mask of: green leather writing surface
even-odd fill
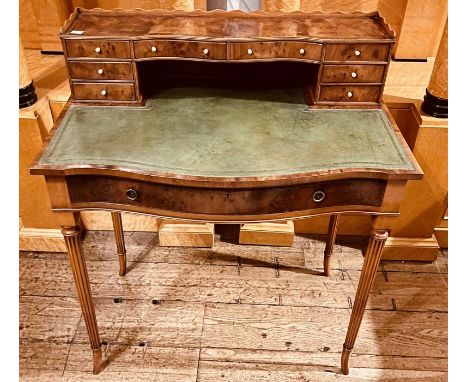
[[[181,88],[162,91],[142,108],[116,107],[71,106],[38,164],[59,165],[111,165],[185,175],[200,176],[266,176],[290,174],[345,168],[397,169],[410,170],[414,168],[393,130],[384,112],[378,109],[308,109],[303,99],[303,90],[298,89],[253,91],[218,89]]]

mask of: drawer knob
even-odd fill
[[[351,74],[352,79],[353,78],[357,78],[358,75],[356,74],[358,73],[353,71]]]
[[[248,54],[251,55],[253,54],[253,49],[249,48],[247,51]]]
[[[361,54],[362,53],[358,50],[355,50],[354,54],[356,55],[354,56],[360,56]]]
[[[209,49],[205,48],[204,47],[203,52],[204,55],[208,55],[209,51]]]
[[[105,72],[104,71],[102,68],[99,68],[97,71],[98,74],[101,75]]]
[[[318,203],[324,200],[325,198],[325,193],[322,191],[315,191],[313,195],[313,201],[317,203]]]
[[[137,191],[134,189],[130,188],[126,190],[126,195],[129,200],[134,201],[137,199],[138,195]]]
[[[350,90],[349,92],[348,90],[347,95],[348,98],[352,98],[353,96],[353,94]]]
[[[106,96],[108,94],[107,90],[103,89],[101,92],[102,97],[103,96]]]
[[[299,51],[300,54],[303,55],[305,54],[305,49],[303,48],[302,47]]]
[[[151,49],[152,52],[157,52],[157,48],[154,46],[152,46]]]
[[[101,52],[101,48],[100,47],[96,47],[95,50],[96,53],[100,53]]]

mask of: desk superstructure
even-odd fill
[[[324,256],[324,275],[328,277],[339,215],[366,214],[373,216],[373,225],[342,353],[342,371],[347,375],[349,356],[355,342],[385,241],[396,217],[408,181],[422,178],[422,172],[381,98],[394,36],[379,14],[337,14],[210,12],[95,10],[77,9],[61,32],[73,95],[46,141],[43,151],[31,168],[31,173],[45,176],[53,210],[62,229],[93,353],[94,373],[99,373],[105,365],[86,267],[79,236],[79,211],[93,209],[112,211],[121,276],[126,274],[125,246],[120,213],[124,211],[171,218],[224,223],[291,219],[321,215],[330,215],[329,235]]]
[[[256,12],[252,13],[215,11],[208,12],[198,11],[189,13],[180,11],[115,11],[78,9],[62,29],[61,34],[71,84],[72,100],[99,104],[144,103],[137,64],[147,60],[185,60],[238,63],[242,62],[291,61],[315,63],[320,66],[310,85],[311,101],[315,105],[380,104],[391,50],[396,37],[381,17],[376,13],[367,14],[275,13]]]

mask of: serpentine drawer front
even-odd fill
[[[105,208],[106,203],[135,206],[162,211],[204,215],[263,215],[305,211],[320,208],[337,206],[366,206],[377,207],[381,204],[386,181],[375,179],[362,179],[342,180],[304,185],[264,188],[240,189],[230,189],[181,187],[113,177],[89,176],[67,176],[67,181],[71,202],[90,207],[100,206]]]

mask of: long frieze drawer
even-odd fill
[[[134,44],[135,57],[138,58],[174,57],[202,59],[225,60],[227,56],[227,48],[226,43],[200,42],[190,41],[165,40],[144,40],[140,41],[135,41]]]
[[[94,62],[72,61],[68,61],[71,79],[110,80],[133,80],[132,66],[130,62],[113,63],[107,62]]]
[[[77,100],[88,100],[111,101],[127,101],[135,100],[135,91],[133,83],[122,84],[100,83],[74,83],[73,88],[74,98]]]
[[[66,40],[67,56],[70,57],[104,58],[131,58],[131,50],[129,41],[122,41],[92,40]]]
[[[68,187],[70,194],[71,203],[84,203],[90,206],[102,203],[134,206],[162,211],[207,215],[235,215],[274,214],[309,210],[326,207],[341,206],[366,206],[377,207],[381,205],[386,182],[378,179],[358,179],[340,180],[302,185],[263,188],[241,189],[226,189],[186,187],[154,183],[115,177],[82,175],[67,176]]]
[[[325,61],[388,61],[389,44],[327,44],[325,48]]]
[[[381,86],[377,85],[362,86],[356,85],[357,86],[335,85],[321,85],[320,90],[319,101],[336,102],[368,102],[375,103],[379,102]]]
[[[379,83],[383,81],[386,65],[324,65],[323,68],[321,82],[330,83],[341,83],[345,82],[350,83]]]
[[[230,46],[230,60],[279,59],[299,59],[315,61],[321,61],[322,44],[304,42],[282,41],[277,42],[253,42],[231,43]]]

